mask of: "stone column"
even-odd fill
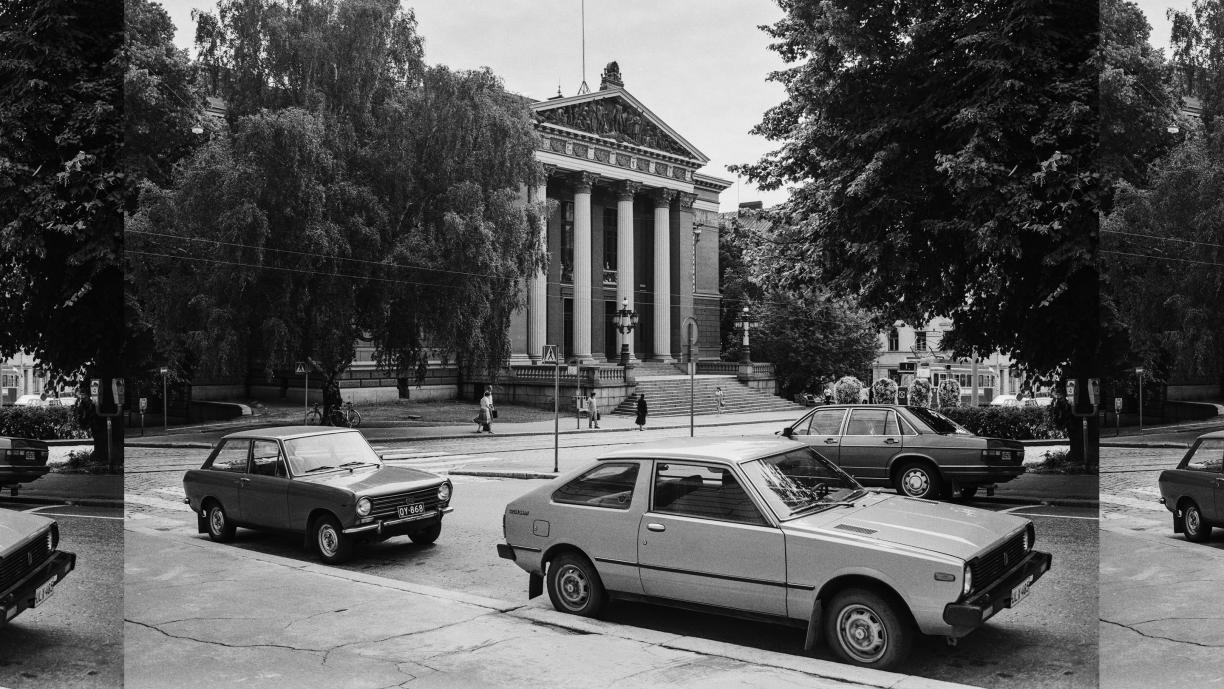
[[[591,350],[592,324],[592,248],[591,225],[591,186],[599,179],[597,174],[582,172],[575,179],[574,214],[574,244],[573,277],[574,298],[573,311],[573,328],[574,336],[573,351],[568,354],[584,363],[593,361]]]
[[[547,265],[544,265],[530,281],[527,291],[527,354],[533,364],[537,364],[542,355],[542,346],[546,344],[547,330]],[[538,224],[538,233],[540,246],[547,253],[546,176],[530,190],[529,202],[537,207],[541,215]]]
[[[671,355],[671,335],[670,318],[671,298],[670,265],[671,252],[670,241],[670,205],[677,192],[667,189],[656,189],[653,196],[654,200],[654,309],[653,318],[654,340],[654,360],[667,362],[674,361]]]
[[[641,187],[640,183],[629,181],[622,181],[616,187],[617,199],[617,291],[616,308],[620,309],[626,300],[630,311],[635,309],[634,289],[635,285],[634,255],[633,206],[633,196]],[[619,344],[628,343],[630,362],[636,361],[633,333],[623,334],[618,333]]]
[[[686,319],[697,319],[695,292],[696,292],[696,257],[697,247],[693,238],[694,220],[694,213],[693,209],[697,194],[687,192],[678,192],[677,214],[679,219],[679,231],[677,239],[687,245],[676,248],[681,264],[678,274],[683,282],[678,287],[680,302],[679,314],[682,322]],[[690,350],[696,359],[699,352],[699,347],[695,342]],[[688,348],[688,339],[682,339],[681,344],[682,348]],[[701,337],[700,325],[697,326],[697,335],[699,342]],[[708,233],[702,237],[701,241],[710,241]],[[687,331],[682,337],[687,338]]]

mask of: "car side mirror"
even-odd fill
[[[786,427],[779,432],[784,437],[789,438],[793,436],[793,431],[792,427]]]

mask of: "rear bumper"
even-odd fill
[[[980,485],[1007,482],[1027,472],[1023,465],[983,465],[975,467],[967,467],[945,468],[941,470],[944,475],[961,485]]]
[[[8,485],[29,482],[33,481],[45,475],[51,470],[46,466],[4,465],[0,467],[0,485]]]
[[[48,560],[17,583],[0,594],[0,627],[2,627],[24,610],[35,606],[36,591],[50,580],[57,584],[75,568],[75,553],[55,551]]]
[[[964,602],[947,604],[943,612],[943,620],[962,634],[982,624],[1000,610],[1012,607],[1011,596],[1013,589],[1031,577],[1031,583],[1036,582],[1050,569],[1052,558],[1048,552],[1032,551],[1019,563],[989,587],[978,592]]]

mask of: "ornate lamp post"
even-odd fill
[[[749,341],[749,332],[752,327],[756,327],[757,324],[751,320],[748,306],[744,306],[740,317],[733,323],[736,329],[742,330],[743,335],[740,364],[751,364]]]
[[[622,308],[613,313],[613,323],[622,337],[622,344],[619,364],[626,367],[629,362],[629,338],[638,323],[639,315],[633,310],[629,308],[627,296],[622,303]]]

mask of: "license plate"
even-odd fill
[[[1033,582],[1033,577],[1029,575],[1023,582],[1012,589],[1011,594],[1011,606],[1013,607],[1029,595],[1031,583]]]
[[[424,503],[417,503],[415,504],[398,506],[398,516],[402,518],[424,514],[425,508]]]
[[[37,607],[46,601],[53,594],[55,582],[53,580],[45,583],[36,589],[35,594],[34,607]]]

